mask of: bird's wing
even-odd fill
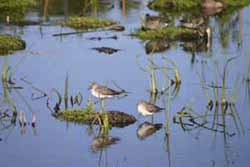
[[[117,91],[116,91],[105,86],[98,86],[96,89],[96,91],[98,91],[102,93],[104,95],[118,95],[121,93]]]
[[[146,103],[146,106],[147,110],[153,113],[159,112],[161,109],[161,108],[155,105],[150,103]]]

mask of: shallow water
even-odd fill
[[[24,111],[29,122],[33,111],[37,114],[37,127],[33,130],[29,124],[23,134],[19,125],[0,130],[0,153],[1,157],[0,165],[5,167],[26,166],[35,166],[39,167],[48,166],[163,166],[234,166],[244,167],[249,165],[250,145],[249,104],[248,83],[244,81],[244,77],[250,74],[247,70],[250,59],[249,50],[250,21],[248,15],[250,11],[249,6],[237,12],[225,25],[223,30],[216,18],[210,18],[210,25],[213,30],[213,41],[212,46],[208,52],[198,53],[193,58],[191,53],[184,52],[177,42],[169,51],[153,55],[157,63],[162,63],[160,56],[166,56],[175,62],[180,72],[182,81],[179,92],[175,98],[171,99],[170,112],[165,111],[157,114],[153,117],[153,122],[170,125],[170,134],[166,137],[164,128],[144,140],[138,139],[136,131],[140,124],[146,121],[152,121],[151,117],[142,117],[137,113],[136,105],[139,100],[150,100],[149,85],[149,74],[139,69],[138,60],[143,67],[147,62],[143,42],[128,35],[140,27],[141,16],[148,12],[156,13],[146,8],[147,1],[140,2],[133,8],[123,11],[118,0],[110,1],[114,8],[102,11],[92,10],[90,14],[119,21],[126,28],[126,32],[96,32],[60,37],[52,37],[55,33],[75,31],[71,29],[53,25],[55,20],[63,20],[69,16],[81,13],[81,5],[74,1],[69,1],[68,7],[62,3],[52,3],[48,11],[48,19],[46,23],[52,25],[20,27],[0,25],[0,32],[19,35],[28,43],[26,51],[16,52],[7,58],[8,64],[14,71],[14,76],[16,84],[25,88],[11,92],[11,98],[15,101],[18,111]],[[96,153],[91,150],[91,144],[97,133],[97,127],[93,127],[93,133],[88,125],[77,125],[56,120],[46,106],[46,98],[31,100],[32,93],[40,94],[20,79],[24,78],[43,91],[48,92],[54,87],[63,93],[65,80],[67,73],[69,77],[69,92],[73,95],[80,91],[83,96],[84,105],[91,95],[87,88],[92,80],[115,88],[113,81],[126,90],[131,92],[126,98],[107,100],[106,105],[106,110],[119,110],[133,115],[138,119],[136,123],[124,128],[111,128],[110,136],[120,137],[120,141]],[[237,130],[232,116],[226,116],[225,128],[230,135],[202,127],[198,127],[184,131],[181,126],[173,121],[174,115],[187,105],[191,106],[196,113],[205,115],[207,100],[198,75],[201,74],[205,77],[208,84],[216,80],[216,61],[219,65],[219,79],[226,61],[230,57],[238,57],[229,63],[226,84],[228,98],[237,79],[237,96],[236,105],[238,116],[236,120],[240,130]],[[103,46],[112,47],[122,50],[111,55],[100,53],[90,48]],[[43,20],[43,7],[35,9],[27,14],[26,19]],[[99,41],[88,40],[88,38],[98,36],[105,37],[115,35],[119,36],[117,40],[107,39]],[[167,106],[166,95],[157,100],[157,104],[162,107]],[[164,79],[163,75],[158,75],[158,82],[160,86]],[[207,118],[209,128],[210,128],[213,116]],[[0,57],[1,68],[6,57]],[[208,88],[209,94],[213,97],[213,89]],[[223,39],[221,36],[221,31],[227,32]],[[214,116],[214,109],[208,113]],[[171,118],[166,122],[168,113]],[[224,120],[219,116],[221,125]],[[4,95],[2,89],[0,95]],[[0,107],[6,107],[3,103]],[[237,14],[240,19],[236,18]]]

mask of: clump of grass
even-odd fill
[[[200,37],[199,33],[195,30],[181,27],[166,27],[168,28],[164,28],[155,30],[140,30],[132,34],[132,36],[134,36],[143,40],[151,40],[164,39],[172,41],[179,40],[192,40],[199,39]]]
[[[149,8],[158,10],[162,10],[167,9],[171,11],[185,11],[199,9],[197,10],[201,9],[202,4],[202,0],[153,0],[153,1],[149,3]],[[245,6],[250,4],[250,0],[215,0],[223,3],[225,7],[240,7]]]
[[[131,115],[129,115],[125,113],[116,111],[109,111],[97,112],[88,107],[84,109],[69,109],[62,111],[61,111],[54,115],[56,118],[70,122],[81,124],[94,124],[101,125],[107,132],[112,126],[117,127],[122,127],[126,126],[135,122],[137,120]]]
[[[168,9],[176,11],[180,11],[192,9],[197,8],[201,6],[201,0],[154,0],[148,4],[149,8],[154,9]]]
[[[6,35],[0,35],[0,54],[7,54],[13,51],[20,50],[21,50],[25,49],[26,45],[25,41],[24,41],[18,37],[13,36],[5,34]]]
[[[95,18],[91,17],[72,17],[67,21],[62,25],[64,25],[72,28],[79,29],[92,29],[103,28],[111,26],[116,24],[116,22],[110,20],[104,19]]]

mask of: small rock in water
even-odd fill
[[[110,29],[110,30],[117,31],[124,31],[125,29],[125,27],[120,25],[114,25],[116,26],[112,26]]]
[[[94,48],[91,48],[98,51],[99,52],[101,52],[107,54],[112,54],[117,52],[121,50],[120,49],[116,49],[107,47],[98,47]]]

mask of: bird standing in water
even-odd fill
[[[98,84],[94,82],[92,82],[89,87],[89,91],[90,90],[92,95],[100,99],[101,101],[101,107],[103,110],[104,106],[104,100],[106,99],[115,97],[120,95],[126,93],[125,90],[120,90],[120,91],[112,89],[106,86]]]
[[[164,108],[159,107],[149,102],[143,101],[141,101],[137,104],[137,108],[138,112],[144,116],[149,116],[159,112],[165,109]]]
[[[112,98],[116,96],[118,96],[126,92],[123,90],[119,91],[115,90],[112,89],[107,87],[108,86],[101,85],[94,82],[89,86],[89,90],[91,91],[92,95],[100,99],[103,99]]]

